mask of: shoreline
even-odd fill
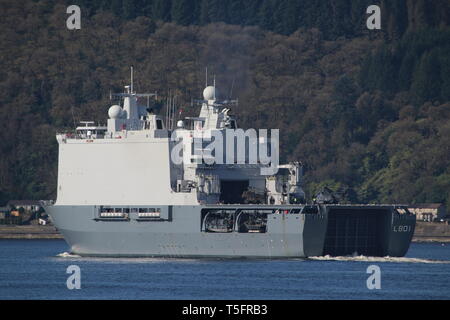
[[[27,225],[0,225],[0,239],[63,239],[63,237],[57,230],[54,226]]]
[[[450,226],[446,223],[429,222],[417,221],[416,224],[415,231],[413,237],[412,242],[421,243],[425,242],[444,243],[450,243]]]
[[[413,237],[412,242],[415,243],[450,243],[450,237],[446,236],[442,236],[444,237]]]
[[[65,238],[59,234],[31,234],[27,233],[29,234],[0,234],[0,240],[62,240]]]

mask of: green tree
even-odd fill
[[[189,0],[172,0],[172,6],[171,13],[172,21],[176,22],[177,24],[184,25],[188,25],[192,23],[193,21],[193,14],[195,10],[193,3],[193,1]]]
[[[171,1],[173,0],[153,0],[152,13],[152,18],[156,20],[169,21],[170,21],[171,17],[171,5],[172,7]]]
[[[438,51],[434,50],[429,53],[424,54],[421,59],[419,64],[415,72],[414,79],[412,83],[411,88],[412,92],[416,95],[416,99],[418,103],[422,103],[426,101],[429,101],[440,98],[441,83],[440,74],[440,66],[437,52]]]

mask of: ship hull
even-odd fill
[[[337,255],[355,254],[402,256],[407,252],[414,228],[413,218],[400,220],[391,208],[384,208],[384,215],[374,211],[374,216],[380,217],[376,222],[382,226],[373,231],[361,230],[354,232],[352,228],[343,224],[352,225],[352,221],[341,218],[348,212],[357,215],[364,215],[366,211],[358,207],[360,211],[356,212],[354,207],[344,207],[329,205],[317,206],[317,211],[302,213],[302,206],[275,206],[244,205],[234,206],[228,205],[214,206],[161,206],[161,219],[151,220],[140,219],[137,215],[131,214],[124,219],[104,219],[99,216],[100,206],[69,206],[51,205],[45,207],[55,225],[62,234],[70,247],[71,253],[83,256],[134,257],[194,257],[227,258],[301,258],[326,254]],[[251,210],[263,209],[273,212],[267,215],[264,232],[243,232],[237,228],[226,232],[207,232],[204,226],[205,210],[219,210],[224,209],[239,212],[246,209]],[[376,242],[363,241],[370,238],[371,232],[377,232]],[[345,210],[339,213],[340,221],[336,221],[336,208]],[[347,234],[340,234],[341,230],[346,230]],[[374,242],[378,249],[372,250]],[[297,208],[296,213],[291,213],[293,208]],[[406,226],[412,226],[412,230]]]

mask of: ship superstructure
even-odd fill
[[[215,85],[204,88],[199,116],[177,120],[176,126],[147,106],[138,106],[138,98],[153,98],[153,93],[139,94],[135,92],[132,81],[123,94],[114,94],[124,102],[109,107],[107,126],[96,126],[90,122],[85,122],[72,133],[57,134],[59,149],[57,199],[55,203],[45,205],[55,224],[62,233],[74,253],[82,255],[107,256],[252,257],[301,257],[328,254],[337,255],[354,254],[402,256],[406,253],[414,230],[415,218],[403,207],[391,205],[362,205],[306,204],[302,185],[302,167],[300,162],[278,165],[276,142],[272,136],[258,133],[254,136],[238,127],[237,119],[230,113],[237,101],[220,99]],[[254,158],[252,152],[262,153],[271,161]],[[236,141],[243,137],[243,145]]]

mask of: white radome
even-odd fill
[[[122,113],[122,108],[118,105],[114,105],[110,107],[108,111],[108,115],[110,119],[116,119],[120,118],[120,117]]]
[[[216,96],[217,99],[218,94],[218,90],[213,86],[209,86],[204,89],[203,94],[204,100],[214,100]]]

